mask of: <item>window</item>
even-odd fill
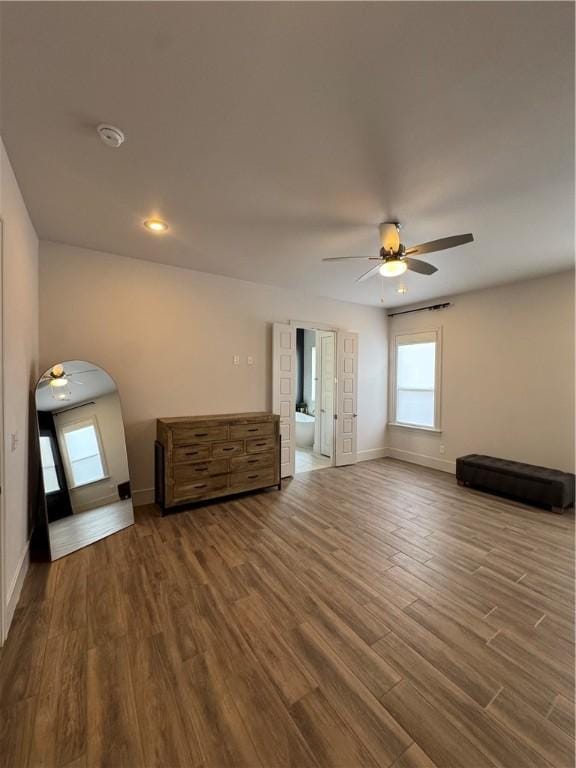
[[[100,439],[95,418],[64,427],[62,431],[66,453],[68,474],[71,486],[76,487],[99,481],[107,477],[105,469]]]
[[[51,436],[40,436],[40,442],[41,462],[45,493],[52,493],[60,490],[60,485],[56,469],[56,464]]]
[[[431,429],[439,428],[439,390],[439,331],[423,333],[399,335],[395,337],[395,345],[394,349],[395,359],[394,373],[395,377],[393,392],[395,407],[395,423]]]

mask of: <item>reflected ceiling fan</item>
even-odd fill
[[[425,275],[431,275],[438,271],[436,267],[426,262],[410,257],[414,255],[422,255],[459,246],[474,241],[472,233],[457,235],[439,239],[407,248],[401,243],[399,233],[402,226],[397,222],[384,222],[379,225],[381,248],[378,256],[371,256],[329,257],[322,260],[327,262],[336,261],[363,260],[378,262],[366,272],[356,278],[356,282],[362,282],[378,274],[384,277],[397,277],[408,270]]]
[[[38,387],[50,386],[53,398],[57,400],[68,400],[71,398],[70,383],[84,385],[84,383],[78,379],[73,377],[92,372],[99,369],[90,369],[74,372],[66,372],[64,368],[61,364],[57,364],[48,370],[41,378]]]

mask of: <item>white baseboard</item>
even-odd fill
[[[118,502],[119,498],[117,492],[110,494],[93,499],[86,503],[82,504],[76,504],[75,507],[74,514],[93,510],[105,505],[109,505]]]
[[[454,474],[455,474],[455,462],[412,452],[388,447],[373,449],[366,449],[358,452],[357,457],[357,462],[367,461],[376,459],[389,457]],[[154,503],[154,488],[134,490],[132,493],[133,505],[137,507]]]
[[[27,543],[21,556],[11,583],[9,586],[6,597],[5,628],[5,635],[7,636],[21,592],[24,581],[29,565],[29,543]]]
[[[383,458],[387,457],[389,454],[388,449],[384,447],[384,448],[373,449],[369,449],[358,451],[357,456],[357,462]]]
[[[413,452],[389,447],[387,451],[387,455],[392,458],[407,462],[412,463],[450,473],[455,475],[456,465],[455,461],[447,460]]]
[[[153,487],[148,489],[144,489],[134,490],[132,493],[133,506],[136,507],[154,503],[154,491]]]

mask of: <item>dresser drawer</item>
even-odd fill
[[[209,477],[195,481],[179,483],[174,484],[172,494],[174,503],[180,500],[186,501],[187,500],[200,499],[215,492],[227,490],[228,484],[228,475],[221,475],[216,477]]]
[[[174,467],[173,476],[175,483],[182,484],[189,482],[193,482],[195,479],[219,475],[228,473],[228,463],[226,459],[217,459],[203,462],[198,462],[187,464],[181,464]]]
[[[238,492],[257,487],[264,487],[268,485],[272,485],[276,483],[275,473],[273,468],[248,470],[243,472],[236,472],[230,475],[230,489]]]
[[[253,437],[273,435],[274,431],[274,424],[271,422],[265,422],[256,424],[232,425],[230,428],[230,439],[241,439]]]
[[[227,458],[244,453],[244,445],[243,441],[234,441],[236,442],[216,443],[212,444],[212,458]]]
[[[223,440],[227,440],[229,435],[229,429],[227,424],[223,426],[209,427],[180,427],[176,426],[172,428],[173,444],[176,445],[193,444],[199,442],[206,442]]]
[[[172,449],[174,450],[172,455],[174,463],[179,463],[205,460],[210,458],[210,445],[188,445]]]
[[[273,450],[275,443],[275,437],[254,438],[250,438],[246,440],[246,453],[254,453]]]
[[[231,471],[234,473],[251,469],[259,469],[269,467],[273,467],[277,458],[274,450],[265,452],[236,457],[231,459],[230,464]]]

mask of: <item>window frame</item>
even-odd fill
[[[100,431],[97,419],[95,415],[67,423],[59,428],[59,440],[61,448],[61,454],[69,489],[74,489],[83,488],[109,479],[109,474]],[[75,482],[72,464],[68,451],[68,447],[66,441],[66,433],[87,427],[92,426],[95,433],[103,472],[103,476],[95,480],[78,484]]]
[[[398,332],[393,334],[390,350],[389,404],[391,418],[388,422],[390,426],[413,430],[419,430],[429,432],[441,432],[442,370],[442,327],[422,329],[415,329]],[[428,426],[397,421],[397,349],[403,339],[415,339],[409,343],[423,343],[432,341],[436,344],[435,351],[434,404],[434,426]]]

